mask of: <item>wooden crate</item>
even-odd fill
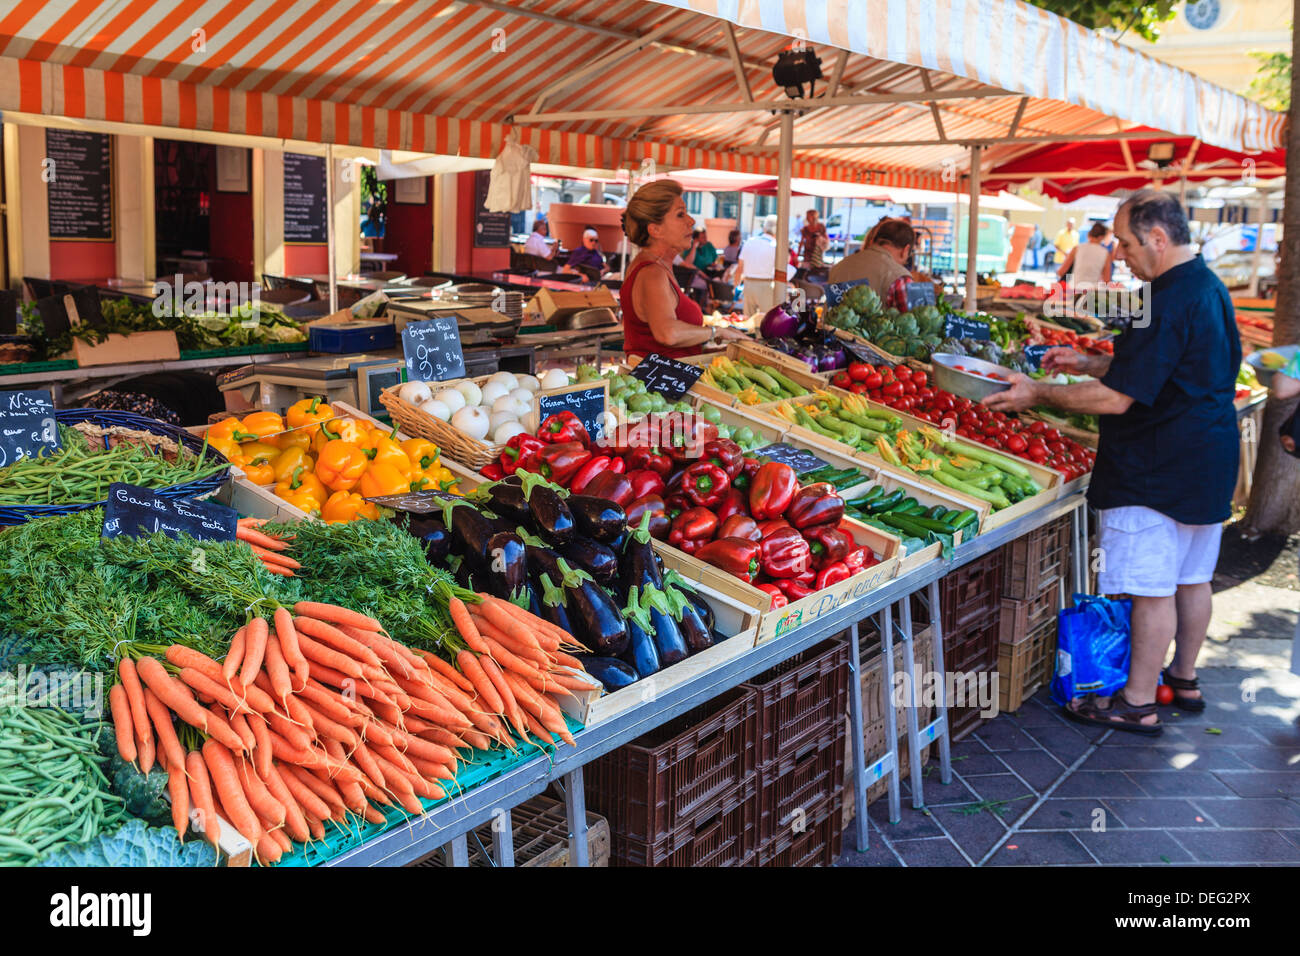
[[[522,867],[569,867],[569,828],[564,802],[543,793],[511,810],[515,865]],[[592,867],[608,867],[610,858],[610,836],[608,822],[599,814],[587,812],[588,865]],[[493,822],[476,829],[468,839],[468,858],[470,867],[490,867],[495,865],[489,855],[493,846]],[[443,850],[408,865],[418,867],[443,867],[448,865]]]

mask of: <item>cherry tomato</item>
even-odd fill
[[[909,379],[902,382],[903,391],[905,395],[914,396],[917,392],[917,388],[913,382]]]
[[[911,379],[920,389],[926,386],[928,382],[925,372],[913,370],[911,375]]]
[[[847,372],[842,370],[836,372],[831,379],[831,384],[836,387],[843,388],[847,388],[853,381]]]
[[[1048,456],[1048,452],[1046,448],[1040,444],[1032,444],[1028,446],[1026,453],[1029,457],[1036,462],[1041,463],[1045,462]]]
[[[1023,437],[1013,433],[1005,442],[1007,450],[1015,454],[1021,454],[1026,450],[1027,444]]]
[[[896,379],[903,382],[909,381],[912,376],[912,371],[907,365],[898,365],[893,368],[893,372]]]
[[[1029,431],[1035,434],[1042,434],[1047,428],[1046,423],[1040,420],[1036,420],[1029,425]]]

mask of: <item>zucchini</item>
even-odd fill
[[[952,518],[950,522],[955,529],[960,530],[974,523],[977,519],[978,515],[974,510],[967,509],[958,513]]]

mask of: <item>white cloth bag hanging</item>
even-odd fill
[[[533,147],[519,144],[512,133],[505,143],[491,170],[488,190],[484,205],[487,211],[515,213],[528,210],[532,206],[530,170],[531,164],[539,156]]]

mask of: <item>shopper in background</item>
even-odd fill
[[[738,261],[741,247],[741,233],[739,229],[732,229],[728,235],[728,244],[724,248],[722,252],[723,261],[728,267],[732,266]]]
[[[625,330],[624,352],[641,357],[654,352],[672,358],[696,354],[704,347],[715,342],[746,338],[745,334],[734,329],[717,329],[704,327],[702,310],[678,286],[672,271],[672,259],[691,247],[694,221],[686,208],[680,183],[670,179],[662,179],[642,185],[629,201],[623,215],[623,229],[630,242],[640,248],[619,291]]]
[[[1087,241],[1077,245],[1071,250],[1057,271],[1058,278],[1063,279],[1070,275],[1072,285],[1077,289],[1086,290],[1111,281],[1114,253],[1103,244],[1111,231],[1103,222],[1095,222],[1089,230]]]
[[[603,270],[605,265],[604,257],[599,248],[599,238],[597,230],[589,226],[584,229],[581,246],[570,252],[567,261],[560,271],[573,272],[583,270],[588,274],[594,271],[597,278]]]
[[[1064,226],[1056,235],[1054,239],[1057,260],[1063,262],[1070,252],[1078,245],[1077,226],[1074,218],[1067,218]]]
[[[802,266],[808,274],[826,276],[826,270],[823,254],[829,243],[825,226],[819,221],[819,215],[816,208],[810,208],[806,213],[806,220],[800,234],[799,254]]]
[[[829,282],[838,283],[864,279],[880,297],[885,307],[894,307],[906,312],[907,306],[907,285],[913,277],[906,264],[910,258],[915,241],[915,233],[910,224],[901,219],[886,218],[879,221],[865,237],[863,249],[843,259],[829,269]]]
[[[530,234],[524,246],[524,253],[545,258],[552,258],[556,247],[547,240],[548,226],[545,220],[539,219],[534,222],[533,230]]]
[[[761,233],[746,240],[740,251],[735,277],[736,282],[744,281],[744,310],[747,316],[758,312],[765,313],[777,304],[774,281],[776,260],[776,241],[777,215],[769,215],[763,220]],[[794,270],[788,268],[787,279]]]
[[[1099,511],[1100,592],[1133,596],[1130,670],[1127,685],[1108,699],[1090,695],[1068,711],[1073,720],[1145,734],[1161,732],[1154,695],[1171,639],[1175,644],[1174,658],[1162,675],[1181,711],[1201,711],[1205,706],[1196,682],[1196,662],[1211,616],[1211,583],[1238,473],[1239,437],[1233,400],[1242,351],[1232,301],[1224,285],[1194,252],[1185,213],[1174,195],[1143,189],[1123,203],[1116,215],[1117,259],[1127,261],[1134,275],[1149,284],[1144,312],[1116,342],[1114,356],[1086,356],[1064,347],[1047,351],[1044,369],[1093,376],[1099,380],[1051,386],[1014,373],[1011,388],[983,399],[987,407],[1011,411],[1046,403],[1069,413],[1100,414],[1100,445],[1088,492],[1089,503]]]

